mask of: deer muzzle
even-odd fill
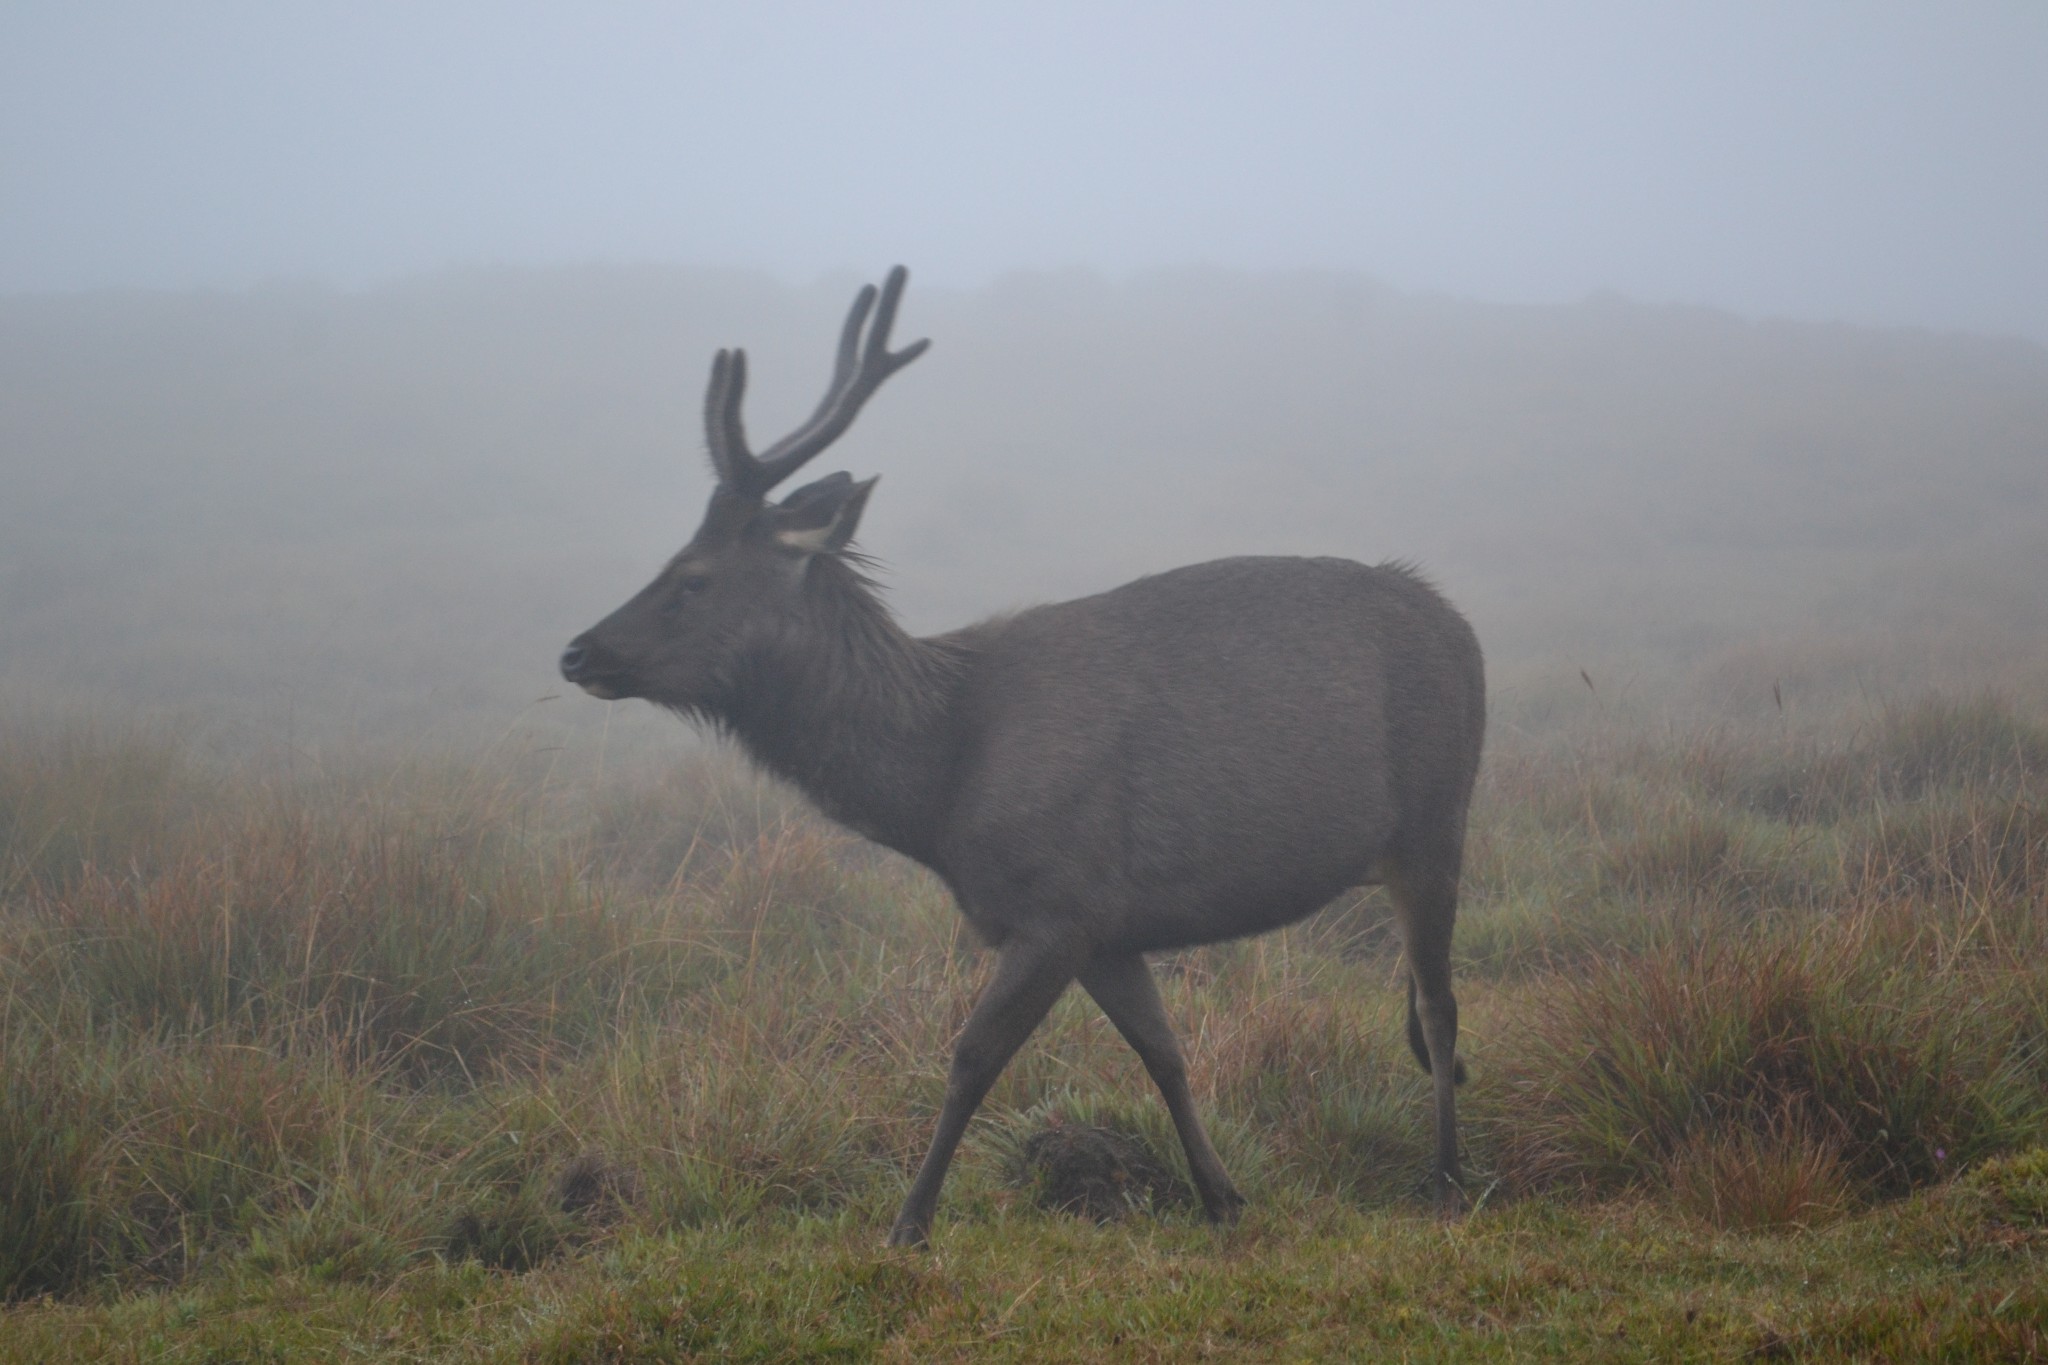
[[[571,642],[561,656],[559,664],[563,677],[597,698],[607,700],[617,699],[624,694],[607,676],[610,670],[604,667],[602,653],[590,643],[586,634]]]

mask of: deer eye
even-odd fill
[[[708,575],[701,573],[692,573],[683,575],[679,582],[680,589],[684,594],[694,595],[702,592],[709,586],[711,581]]]

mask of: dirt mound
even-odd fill
[[[1189,1202],[1190,1192],[1182,1181],[1156,1157],[1146,1143],[1132,1135],[1109,1128],[1055,1119],[1027,1136],[1021,1146],[1016,1181],[1032,1190],[1036,1204],[1050,1211],[1074,1213],[1103,1223],[1115,1220],[1134,1207],[1158,1207]]]
[[[639,1182],[635,1172],[596,1153],[583,1153],[570,1162],[556,1181],[556,1193],[561,1211],[599,1225],[614,1223],[639,1199]]]

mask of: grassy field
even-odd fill
[[[1078,993],[1062,1003],[992,1094],[949,1184],[929,1251],[880,1248],[941,1096],[948,1046],[988,965],[931,879],[834,831],[715,754],[609,777],[511,751],[291,770],[207,758],[158,728],[5,716],[0,776],[0,1360],[1324,1359],[2040,1359],[2048,1338],[2048,725],[1998,696],[1945,695],[1766,729],[1608,722],[1497,735],[1483,772],[1459,936],[1472,1216],[1445,1225],[1422,1206],[1427,1093],[1402,1040],[1398,958],[1377,896],[1339,904],[1285,934],[1166,958],[1160,971],[1218,1147],[1253,1208],[1227,1233],[1198,1221],[1166,1118],[1133,1056]]]

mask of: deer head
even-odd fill
[[[852,539],[874,480],[857,481],[843,471],[805,485],[773,503],[767,495],[844,433],[885,379],[924,353],[929,341],[920,340],[892,353],[888,343],[908,271],[898,265],[879,291],[867,285],[858,296],[842,329],[832,381],[811,418],[759,456],[750,453],[740,416],[747,374],[744,350],[720,351],[714,361],[705,404],[706,445],[718,480],[702,523],[692,539],[643,590],[570,644],[559,661],[563,677],[602,699],[640,697],[678,709],[716,712],[746,658],[785,631],[801,602],[816,559],[841,555]]]

